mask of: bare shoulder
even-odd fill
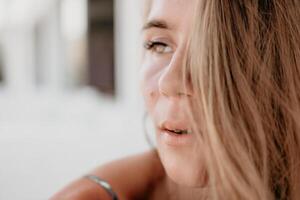
[[[164,173],[159,160],[156,150],[151,150],[133,155],[109,162],[96,168],[88,173],[87,174],[95,175],[108,182],[119,197],[121,199],[127,200],[138,199],[148,193],[150,189],[153,185]],[[107,200],[111,199],[104,189],[95,183],[83,177],[74,181],[52,197],[50,200],[83,200],[88,199],[90,200],[102,198],[103,200]]]
[[[101,199],[106,200],[110,200],[110,196],[101,188],[100,188],[94,183],[84,178],[80,178],[76,180],[75,180],[60,191],[53,195],[49,200],[97,200],[101,198]]]
[[[169,196],[167,190],[168,192],[167,185],[167,179],[166,177],[162,177],[162,178],[155,182],[151,188],[152,188],[144,199],[151,200],[159,200],[163,199],[165,200],[169,200]]]

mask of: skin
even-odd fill
[[[185,92],[182,77],[183,59],[187,50],[187,45],[191,28],[194,1],[192,0],[187,3],[186,0],[153,0],[151,9],[143,31],[143,39],[145,44],[155,42],[151,48],[146,45],[145,49],[141,74],[141,89],[144,97],[147,110],[158,130],[162,121],[169,121],[180,124],[186,127],[191,127],[186,111],[188,106],[193,104],[193,91],[189,82],[186,83],[187,89]],[[203,186],[205,181],[203,161],[201,145],[195,134],[192,134],[192,140],[188,144],[177,146],[173,146],[165,143],[163,136],[157,131],[156,137],[157,141],[157,147],[161,161],[169,177],[176,183],[185,186],[196,187]]]
[[[191,85],[187,82],[187,89],[184,93],[181,77],[183,65],[183,58],[186,53],[189,34],[191,29],[191,25],[194,2],[195,0],[173,0],[153,0],[150,12],[146,21],[143,31],[143,41],[145,45],[143,61],[141,69],[141,91],[144,97],[146,108],[156,127],[157,149],[135,155],[115,161],[99,167],[88,173],[96,175],[109,182],[114,190],[122,200],[128,200],[142,199],[153,200],[159,200],[163,199],[168,200],[191,200],[204,198],[206,180],[203,162],[201,143],[196,139],[196,135],[191,134],[192,140],[183,145],[170,145],[166,143],[159,130],[161,123],[166,120],[181,124],[187,127],[191,127],[186,111],[188,106],[193,104],[193,91]],[[49,199],[52,200],[91,200],[95,199],[109,200],[110,198],[104,190],[93,182],[83,178],[79,178]],[[149,42],[152,42],[151,49],[149,47]]]
[[[108,182],[121,200],[139,200],[141,199],[158,200],[165,195],[165,190],[159,186],[165,185],[165,173],[158,156],[155,150],[149,151],[123,158],[98,167],[87,174],[91,174],[100,177]],[[111,200],[110,196],[106,192],[105,190],[93,182],[87,179],[81,177],[68,185],[60,191],[53,195],[50,199],[51,200]]]

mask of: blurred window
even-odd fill
[[[114,11],[113,13],[114,1],[112,0],[89,0],[88,3],[88,79],[89,85],[96,87],[99,90],[105,93],[113,95],[115,93],[114,60]]]
[[[45,60],[47,55],[45,53],[45,49],[49,47],[46,46],[45,48],[45,44],[47,40],[43,37],[44,35],[44,31],[46,27],[46,21],[43,17],[35,27],[34,33],[35,35],[35,80],[37,86],[40,86],[45,84],[46,82],[46,71]]]
[[[4,80],[3,70],[4,66],[3,67],[4,63],[3,58],[3,54],[1,46],[0,47],[0,82],[1,84]]]

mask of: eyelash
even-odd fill
[[[144,46],[147,50],[149,50],[154,49],[152,48],[158,45],[167,46],[165,43],[161,42],[151,41],[149,41],[145,43]]]
[[[145,49],[151,51],[155,52],[155,47],[160,46],[167,47],[169,46],[165,43],[157,41],[147,41],[146,43],[145,41],[144,47]],[[156,52],[160,54],[162,53]]]

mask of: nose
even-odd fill
[[[184,69],[183,71],[184,63],[184,57],[182,53],[178,52],[173,54],[172,58],[168,65],[164,69],[161,74],[158,81],[158,85],[159,93],[167,97],[191,96],[192,95],[192,91],[191,86],[189,79],[189,75],[184,75]]]

